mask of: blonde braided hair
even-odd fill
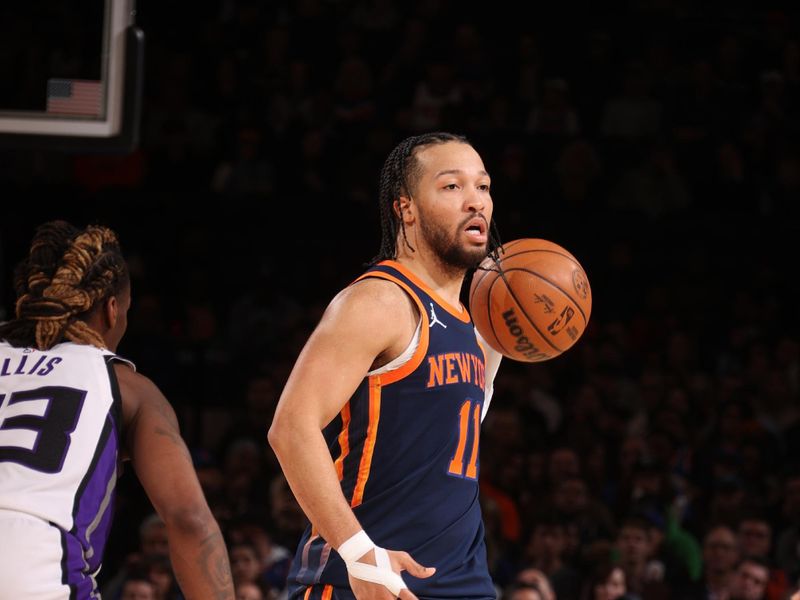
[[[32,345],[41,350],[46,350],[64,340],[101,347],[106,346],[102,337],[81,318],[103,300],[120,292],[128,283],[128,271],[115,233],[106,227],[90,226],[82,231],[63,221],[53,221],[39,227],[31,244],[28,258],[18,266],[15,281],[17,290],[16,319],[0,326],[0,337],[15,345]]]

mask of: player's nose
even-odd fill
[[[484,210],[486,202],[484,197],[480,190],[473,188],[469,188],[465,195],[464,203],[466,210],[477,212],[481,212]]]

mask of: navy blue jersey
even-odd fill
[[[400,286],[416,303],[422,320],[418,347],[408,362],[386,373],[368,375],[345,406],[324,432],[345,495],[363,528],[376,544],[387,549],[408,551],[421,565],[436,567],[436,574],[425,580],[402,573],[407,585],[419,598],[495,599],[495,589],[488,573],[478,486],[480,417],[484,399],[485,359],[466,308],[454,309],[404,267],[390,260],[371,267],[362,277],[384,278]],[[330,598],[334,588],[349,588],[346,566],[336,552],[310,527],[300,542],[289,577],[292,598],[312,597],[311,586],[326,591],[321,596]]]

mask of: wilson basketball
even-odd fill
[[[575,257],[559,245],[543,239],[524,238],[505,243],[499,250],[497,262],[490,256],[484,259],[474,274],[470,288],[469,301],[472,318],[479,332],[489,345],[511,359],[526,362],[539,362],[556,357],[574,345],[586,329],[590,316],[592,304],[591,289],[585,272]]]

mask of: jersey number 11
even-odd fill
[[[479,442],[479,433],[481,421],[481,404],[468,399],[462,404],[459,415],[459,437],[455,454],[449,464],[448,473],[455,476],[471,479],[477,479],[477,466]],[[469,462],[465,464],[464,457],[470,430],[472,428],[472,442]]]

